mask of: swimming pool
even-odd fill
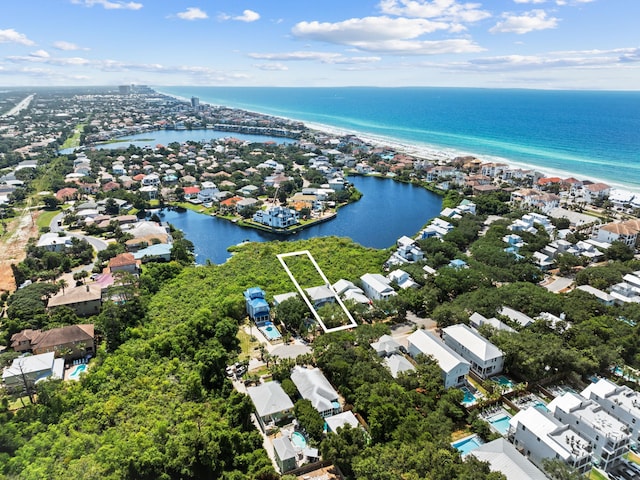
[[[307,444],[305,437],[301,433],[297,432],[293,432],[290,438],[291,442],[295,448],[299,449],[303,450],[302,449],[306,448]]]
[[[81,364],[76,366],[74,370],[69,374],[68,379],[70,379],[77,380],[82,372],[86,371],[87,365],[85,364]]]
[[[466,404],[471,404],[475,402],[476,398],[470,390],[465,386],[464,386],[459,389],[464,393],[463,403]]]
[[[542,411],[544,412],[548,412],[550,411],[544,403],[540,401],[537,401],[533,406],[537,409]]]
[[[512,388],[514,384],[511,380],[506,377],[502,375],[495,377],[491,380],[493,380],[499,383],[499,384],[508,388]]]
[[[509,422],[511,417],[506,415],[496,417],[489,420],[489,422],[501,435],[506,436],[508,432],[509,428]]]
[[[266,323],[258,328],[265,336],[269,341],[277,340],[281,338],[281,335],[278,329],[270,322],[264,322]]]
[[[454,448],[461,452],[464,455],[479,447],[484,443],[477,435],[473,435],[473,436],[465,438],[459,441],[455,442],[451,444]]]

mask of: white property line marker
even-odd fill
[[[294,284],[298,291],[325,333],[330,333],[357,327],[357,323],[333,288],[328,280],[311,254],[307,249],[303,251],[291,252],[277,255],[278,259]],[[308,257],[324,282],[333,293],[335,299],[347,316],[350,321],[348,325],[342,325],[338,327],[328,329],[325,325],[308,297],[297,281],[283,258],[295,256],[303,256],[304,254]]]

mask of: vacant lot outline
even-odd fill
[[[309,308],[318,323],[325,333],[329,333],[353,328],[358,325],[340,298],[337,294],[311,254],[307,249],[303,251],[291,252],[277,255],[278,259],[294,284],[299,293]],[[327,328],[308,297],[305,292],[301,287],[284,260],[286,257],[301,256],[307,256],[322,279],[324,283],[333,293],[336,301],[345,313],[350,323],[329,329]]]

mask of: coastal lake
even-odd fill
[[[439,214],[442,206],[442,200],[440,196],[415,185],[401,183],[390,179],[357,176],[348,178],[363,195],[359,201],[340,208],[337,217],[330,221],[313,226],[289,236],[278,236],[249,228],[240,227],[228,221],[187,210],[182,212],[166,209],[160,212],[162,220],[170,223],[184,232],[187,238],[194,243],[197,263],[204,264],[208,260],[216,264],[224,263],[231,255],[226,248],[245,241],[259,242],[277,240],[287,241],[326,236],[348,237],[363,246],[375,248],[387,248],[392,246],[401,235],[414,236],[426,223]]]

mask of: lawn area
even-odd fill
[[[23,408],[25,406],[30,404],[30,401],[29,396],[22,396],[24,397],[19,397],[14,400],[10,401],[8,405],[8,410],[13,411]]]
[[[260,344],[260,342],[252,338],[249,334],[245,332],[242,327],[238,330],[237,337],[240,342],[241,352],[239,355],[239,361],[244,361],[254,357]]]
[[[453,432],[451,438],[451,442],[455,442],[461,439],[469,436],[473,434],[473,432],[467,429],[462,429]]]
[[[598,470],[596,468],[592,468],[589,474],[589,479],[592,480],[609,480],[609,477],[602,473]]]
[[[190,202],[176,202],[172,205],[183,208],[191,210],[197,213],[209,214],[214,211],[214,207],[208,208],[205,207],[200,204],[194,204]]]
[[[82,133],[85,124],[80,123],[75,127],[73,135],[65,140],[64,144],[60,147],[63,149],[72,148],[80,146],[80,137]]]
[[[55,210],[49,211],[45,210],[40,213],[37,219],[36,223],[39,228],[49,227],[51,221],[57,214],[61,213],[61,210]]]

